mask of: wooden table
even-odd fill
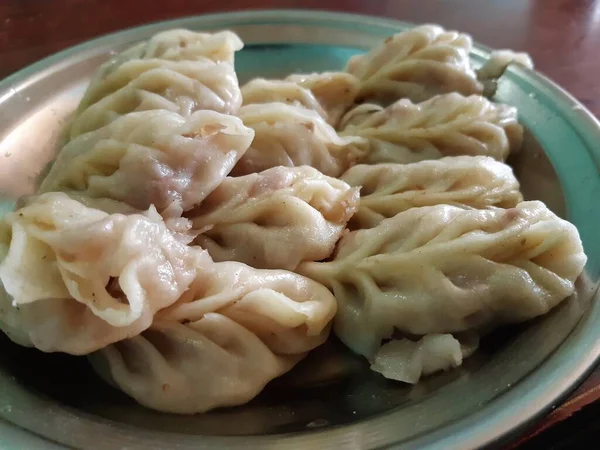
[[[382,16],[418,23],[431,22],[472,34],[475,40],[494,48],[509,48],[528,52],[533,58],[537,68],[564,87],[587,106],[595,114],[600,117],[600,0],[278,0],[171,0],[167,3],[153,0],[0,0],[0,78],[52,53],[99,35],[148,22],[218,11],[265,8],[316,8]],[[524,448],[564,444],[559,448],[571,448],[589,437],[590,430],[599,428],[600,416],[595,415],[600,409],[597,404],[565,421],[572,414],[600,397],[600,370],[597,370],[567,402],[534,428],[518,443]],[[562,420],[560,425],[549,427]]]

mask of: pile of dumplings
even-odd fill
[[[512,61],[530,65],[527,55],[498,51],[479,72],[470,67],[471,37],[430,24],[394,35],[369,52],[351,58],[343,72],[293,74],[282,80],[254,79],[240,88],[233,59],[244,44],[234,32],[201,33],[184,30],[164,31],[114,57],[97,70],[70,124],[68,139],[34,195],[23,199],[0,222],[0,328],[16,343],[43,351],[86,355],[99,375],[146,407],[167,412],[189,414],[246,403],[329,338],[330,331],[385,377],[415,384],[422,376],[456,367],[477,348],[480,337],[499,325],[524,321],[546,313],[571,294],[587,260],[577,230],[538,201],[523,201],[518,182],[505,159],[521,147],[523,133],[515,108],[491,102],[497,80]]]

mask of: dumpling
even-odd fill
[[[61,191],[79,191],[90,197],[107,197],[128,203],[138,209],[146,209],[154,204],[161,214],[167,207],[176,210],[189,210],[200,202],[220,184],[248,148],[254,135],[253,130],[246,127],[236,117],[205,110],[198,111],[187,118],[169,111],[155,110],[127,114],[95,132],[83,135],[67,144],[60,153],[49,173],[40,186],[40,192]]]
[[[504,161],[510,152],[515,152],[520,149],[523,137],[523,130],[517,119],[517,111],[514,107],[493,103],[481,96],[465,97],[456,93],[438,96],[419,104],[414,104],[407,100],[401,100],[386,108],[370,114],[364,110],[348,119],[343,119],[347,124],[340,133],[341,137],[358,136],[369,140],[369,149],[367,155],[361,162],[368,164],[391,163],[409,163],[429,159],[438,159],[444,156],[469,155],[474,156],[480,155],[492,157],[497,160]]]
[[[185,323],[174,321],[155,320],[151,328],[132,338],[120,341],[88,356],[97,373],[110,384],[116,386],[143,406],[167,413],[192,414],[205,412],[218,407],[234,406],[246,403],[260,393],[267,383],[288,371],[300,360],[300,356],[276,355],[252,332],[228,317],[218,313],[207,313],[197,320]]]
[[[326,121],[328,121],[328,115],[326,111],[315,96],[309,89],[302,87],[298,84],[291,81],[281,80],[272,80],[260,78],[255,78],[250,81],[241,87],[241,91],[243,99],[243,105],[271,103],[284,103],[295,106],[299,106],[316,112]]]
[[[472,47],[471,36],[454,31],[445,31],[442,27],[435,25],[423,25],[389,37],[377,47],[365,54],[352,57],[346,67],[346,71],[360,79],[360,89],[358,95],[360,99],[390,104],[399,99],[407,98],[414,102],[421,102],[440,94],[458,92],[464,95],[480,94],[483,90],[470,64],[469,53]]]
[[[146,43],[136,48],[137,57],[146,59],[155,58],[173,60],[208,60],[233,64],[235,53],[243,48],[243,43],[239,36],[230,30],[226,30],[213,33],[196,32],[185,29],[173,29],[157,33]]]
[[[382,221],[410,208],[443,204],[472,208],[485,208],[493,206],[507,208],[515,206],[524,199],[519,190],[519,184],[510,167],[489,157],[458,156],[407,164],[358,165],[351,168],[340,178],[350,185],[361,187],[361,195],[359,208],[350,221],[350,228],[372,228]]]
[[[350,107],[354,102],[358,94],[359,88],[359,80],[353,75],[343,72],[320,72],[322,73],[298,74],[293,74],[287,77],[286,79],[310,90],[314,94],[328,114],[328,122],[335,127],[338,123],[341,117]]]
[[[315,168],[327,176],[336,177],[340,175],[364,154],[366,143],[364,139],[352,136],[341,138],[333,128],[315,111],[298,106],[278,102],[274,103],[252,104],[240,107],[239,116],[246,126],[254,130],[254,139],[251,146],[232,171],[234,177],[262,171],[277,166],[293,167],[307,165]]]
[[[323,263],[311,262],[303,263],[297,271],[330,287],[339,304],[334,327],[339,338],[355,352],[372,359],[383,339],[391,338],[394,329],[415,335],[435,333],[450,333],[527,320],[546,313],[574,292],[574,282],[583,270],[586,260],[577,229],[570,223],[557,217],[541,201],[523,202],[511,209],[468,210],[452,206],[442,205],[410,209],[382,222],[374,228],[352,232],[342,237],[332,261]]]
[[[234,260],[259,268],[276,268],[294,270],[301,261],[318,261],[330,256],[336,243],[341,236],[349,219],[358,207],[358,190],[339,180],[325,176],[315,169],[305,166],[295,168],[277,167],[258,173],[236,178],[226,178],[217,189],[210,194],[199,207],[190,212],[188,216],[193,218],[193,228],[201,233],[194,242],[208,250],[215,261]]]
[[[484,95],[491,97],[496,93],[498,79],[501,78],[508,66],[512,64],[519,64],[533,70],[533,62],[530,56],[526,53],[520,53],[509,50],[497,50],[492,52],[489,59],[483,67],[477,71],[477,77],[482,83],[484,87]]]
[[[338,129],[343,130],[350,127],[358,125],[359,126],[370,118],[374,113],[378,113],[384,110],[385,108],[379,105],[371,103],[363,103],[356,106],[351,109],[341,118]]]
[[[427,334],[417,341],[406,339],[393,340],[382,345],[375,356],[370,368],[375,371],[380,373],[386,378],[413,384],[417,383],[422,376],[426,376],[441,371],[446,371],[460,366],[465,358],[471,355],[477,347],[478,341],[473,345],[466,346],[450,334]]]
[[[358,80],[352,75],[342,72],[325,72],[323,73],[301,74],[290,75],[285,80],[270,80],[259,78],[252,80],[241,88],[244,104],[270,103],[279,102],[302,107],[316,111],[326,122],[335,127],[342,115],[353,103],[358,91]]]
[[[233,66],[234,52],[241,49],[243,45],[240,39],[233,32],[223,32],[214,34],[193,32],[185,30],[171,30],[156,35],[147,42],[138,45],[116,56],[100,67],[91,82],[78,108],[70,130],[71,139],[102,127],[121,115],[134,111],[164,109],[187,116],[197,110],[208,109],[229,114],[236,113],[241,104],[241,95],[236,74]]]
[[[48,193],[28,200],[25,206],[6,215],[3,220],[5,257],[0,265],[0,279],[7,295],[0,296],[0,327],[13,339],[15,328],[20,332],[14,340],[18,343],[28,342],[40,350],[48,352],[60,351],[77,355],[89,353],[118,340],[133,336],[150,326],[154,312],[177,301],[194,280],[198,265],[211,259],[202,249],[186,246],[171,233],[155,210],[140,214],[111,214],[87,207],[61,193]]]
[[[165,110],[177,113],[186,117],[198,110],[206,109],[228,114],[236,114],[241,104],[241,94],[233,66],[227,63],[149,60],[135,60],[123,65],[115,75],[121,75],[121,72],[128,71],[127,75],[132,78],[129,83],[79,111],[71,124],[70,135],[71,139],[85,133],[99,129],[122,115],[135,111],[156,110]]]
[[[329,324],[336,311],[336,301],[325,287],[304,277],[283,270],[258,270],[236,262],[222,262],[205,266],[190,288],[176,304],[158,313],[153,325],[139,336],[107,347],[91,356],[93,364],[103,376],[145,406],[162,411],[177,413],[200,413],[217,407],[243,404],[255,397],[270,380],[286,372],[308,352],[325,341],[329,332]]]

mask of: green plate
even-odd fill
[[[595,200],[600,198],[600,127],[591,114],[568,94],[543,76],[522,68],[510,68],[500,84],[496,100],[516,106],[528,131],[524,151],[511,162],[521,182],[526,198],[543,200],[558,214],[571,220],[579,229],[589,260],[585,275],[579,281],[577,294],[545,317],[522,326],[509,328],[484,339],[481,350],[458,370],[432,377],[414,387],[391,382],[370,371],[365,362],[346,351],[334,338],[287,375],[269,385],[259,397],[247,405],[186,417],[161,414],[140,407],[127,397],[104,384],[89,368],[85,359],[20,348],[1,338],[0,344],[0,446],[16,448],[58,448],[62,446],[99,449],[130,448],[214,449],[373,448],[396,446],[404,448],[475,448],[505,439],[550,410],[585,377],[600,356],[600,306],[594,298],[600,274],[600,240],[595,229],[600,220],[600,208]],[[4,197],[1,210],[11,209],[16,197],[33,192],[36,176],[56,152],[64,126],[82,94],[93,70],[112,53],[164,29],[179,27],[201,30],[234,29],[247,44],[235,62],[242,81],[255,76],[276,77],[290,73],[341,69],[348,58],[411,25],[372,17],[286,10],[250,12],[201,16],[149,25],[102,37],[47,58],[0,82],[0,192]],[[477,46],[471,56],[476,67],[488,58],[488,50]]]

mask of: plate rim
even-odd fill
[[[600,319],[599,292],[595,292],[591,303],[582,318],[559,347],[513,388],[493,399],[479,410],[444,426],[433,432],[416,438],[404,444],[403,448],[476,448],[499,443],[514,436],[549,412],[582,382],[600,361],[600,330],[595,333],[595,338],[588,339],[585,349],[578,348],[577,365],[567,370],[558,363],[561,354],[567,354],[584,337],[594,333],[594,322]],[[372,15],[301,9],[258,9],[247,11],[236,11],[180,17],[163,21],[157,21],[104,34],[50,55],[11,74],[0,81],[0,101],[19,92],[13,86],[22,88],[53,67],[71,63],[76,55],[92,49],[97,51],[119,36],[127,36],[151,30],[155,32],[174,27],[185,27],[187,23],[197,21],[276,18],[278,22],[304,20],[326,21],[331,20],[354,23],[358,20],[368,24],[401,28],[413,27],[417,24]],[[570,106],[577,117],[569,117],[568,121],[587,144],[592,137],[600,143],[600,121],[580,102],[572,95],[545,75],[523,67],[510,67],[510,71],[517,77],[533,79],[549,90],[555,98]],[[515,408],[513,399],[527,391],[535,393],[545,389],[530,401],[536,405],[529,407],[520,403]],[[597,162],[600,157],[600,151],[586,144],[586,148]],[[473,53],[488,53],[490,48],[475,43]],[[28,429],[26,430],[42,440],[48,439]],[[10,422],[13,427],[23,428]],[[546,375],[551,371],[553,378]],[[514,409],[506,407],[511,404]]]

